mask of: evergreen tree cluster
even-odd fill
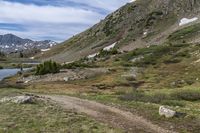
[[[57,63],[50,60],[51,61],[46,61],[43,63],[39,65],[37,65],[36,71],[36,75],[43,75],[51,73],[55,74],[53,73],[59,73],[60,71],[60,67],[61,69],[60,64]]]

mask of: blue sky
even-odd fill
[[[23,38],[29,38],[35,40],[44,40],[48,39],[53,40],[60,42],[65,40],[70,37],[88,28],[98,22],[110,13],[129,2],[131,0],[0,0],[0,34],[5,34],[10,33],[14,34]]]

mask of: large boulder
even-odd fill
[[[159,111],[159,115],[161,116],[165,116],[166,118],[170,118],[175,117],[177,112],[166,107],[162,106],[160,106]]]

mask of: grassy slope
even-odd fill
[[[200,114],[199,110],[200,98],[199,84],[200,74],[199,63],[198,63],[200,52],[199,54],[200,45],[187,43],[174,42],[172,43],[167,43],[163,45],[153,46],[146,48],[137,49],[131,52],[123,54],[113,55],[109,57],[105,57],[105,59],[91,63],[100,67],[111,67],[111,72],[107,74],[89,79],[75,81],[71,81],[67,83],[61,83],[46,85],[48,84],[30,86],[28,91],[35,92],[66,94],[99,101],[108,104],[129,110],[142,116],[166,128],[171,128],[177,131],[198,133],[200,125],[199,124]],[[187,117],[179,118],[166,119],[158,115],[158,109],[160,105],[166,105],[178,111],[187,113]],[[136,79],[132,78],[131,73],[132,75],[131,69],[138,66],[139,72]],[[144,57],[134,62],[130,60],[140,57]],[[135,91],[137,87],[140,91]]]

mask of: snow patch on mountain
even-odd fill
[[[88,56],[89,59],[96,57],[98,54],[99,56],[99,52],[97,53],[95,53]]]
[[[114,48],[117,43],[118,42],[116,42],[102,49],[105,51],[109,51]]]
[[[186,18],[182,18],[180,21],[179,26],[182,26],[193,22],[199,20],[197,19],[199,18],[195,17],[190,19]]]

